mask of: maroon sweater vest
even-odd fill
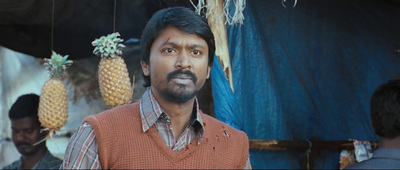
[[[197,143],[199,134],[195,138],[187,147],[177,152],[172,151],[165,143],[153,125],[148,131],[143,133],[139,108],[139,102],[122,106],[109,110],[103,112],[99,114],[86,117],[84,122],[89,122],[93,128],[95,133],[98,146],[98,152],[101,165],[103,169],[205,169],[243,169],[249,156],[249,145],[247,135],[243,132],[235,129],[201,112],[205,130],[203,138],[198,146]]]

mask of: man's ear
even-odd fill
[[[143,73],[145,76],[150,76],[149,65],[145,62],[142,60],[141,61],[141,65]]]
[[[209,79],[212,66],[208,66],[207,69],[207,74],[206,78]]]

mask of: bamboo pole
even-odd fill
[[[226,77],[231,87],[232,91],[234,91],[233,84],[232,76],[231,67],[228,48],[227,35],[225,23],[225,19],[223,9],[223,0],[207,0],[208,9],[212,10],[211,11],[210,15],[208,17],[208,23],[215,37],[216,50],[215,53],[217,56],[220,62]]]
[[[353,141],[300,141],[278,140],[269,140],[253,139],[249,139],[249,145],[250,149],[267,150],[276,151],[283,150],[281,151],[288,150],[305,150],[309,149],[314,150],[340,150],[344,149],[349,150],[354,150],[354,148]],[[375,141],[376,146],[372,146],[373,148],[371,149],[376,149],[376,148],[379,144]],[[371,144],[373,143],[375,142],[371,142]]]
[[[297,141],[293,140],[269,140],[253,139],[249,139],[249,148],[252,149],[262,150],[277,151],[304,151],[308,156],[304,157],[302,161],[302,166],[301,164],[302,169],[314,169],[315,159],[322,154],[327,152],[329,150],[354,150],[353,141],[309,141],[301,140]],[[377,142],[371,142],[373,151],[380,145]]]

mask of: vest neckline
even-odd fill
[[[156,144],[157,146],[161,151],[167,158],[170,161],[175,164],[179,162],[194,152],[203,145],[201,141],[199,145],[197,145],[197,142],[199,138],[199,133],[197,133],[194,139],[188,144],[185,147],[178,151],[174,151],[165,144],[165,143],[159,134],[154,125],[148,130],[148,134]]]

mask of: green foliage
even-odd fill
[[[121,35],[117,32],[114,33],[106,35],[108,36],[103,36],[98,39],[95,39],[92,43],[93,46],[95,46],[93,53],[98,56],[102,57],[103,58],[110,58],[120,56],[122,55],[122,49],[126,46],[120,43],[124,40],[117,37]]]
[[[51,59],[44,58],[46,67],[50,74],[50,77],[53,78],[60,78],[62,77],[64,72],[73,62],[72,60],[67,60],[67,59],[69,56],[68,55],[64,56],[62,56],[53,51],[52,54]]]

